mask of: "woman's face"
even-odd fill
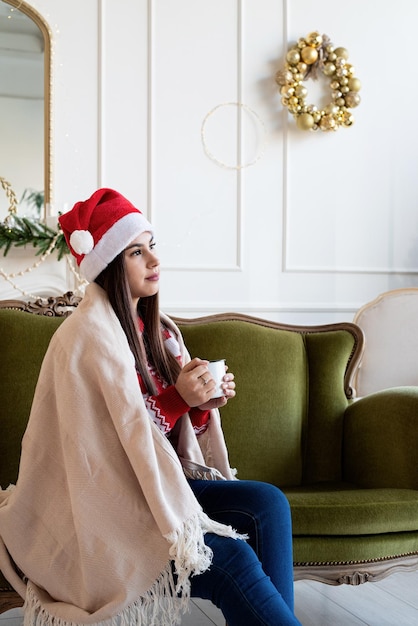
[[[140,298],[154,295],[158,292],[159,286],[159,260],[154,251],[155,243],[152,234],[148,231],[143,233],[133,240],[124,250],[124,255],[127,277],[132,299],[135,306]]]

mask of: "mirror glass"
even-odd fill
[[[47,24],[39,14],[28,4],[20,0],[0,0],[0,135],[1,139],[0,162],[0,176],[9,182],[18,199],[18,216],[45,217],[45,205],[50,202],[50,81],[50,32]],[[9,200],[0,188],[0,221],[7,216]]]

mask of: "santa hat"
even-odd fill
[[[74,256],[81,271],[88,281],[93,281],[126,246],[143,232],[153,230],[151,225],[141,212],[119,193],[111,189],[104,188],[94,192],[90,198],[85,201],[77,202],[70,211],[62,215],[58,219],[70,250]]]

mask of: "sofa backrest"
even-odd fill
[[[235,374],[238,395],[221,410],[222,421],[232,466],[238,468],[238,477],[266,481],[281,486],[341,480],[343,414],[352,395],[351,380],[363,350],[363,337],[359,328],[350,323],[305,327],[279,324],[244,315],[230,313],[191,320],[176,318],[191,355],[211,360],[225,358],[230,370]]]
[[[351,395],[351,379],[363,349],[363,334],[356,325],[347,323],[310,327],[284,325],[248,316],[233,313],[215,315],[193,320],[177,319],[191,355],[209,359],[225,358],[230,369],[236,376],[237,396],[222,409],[222,420],[232,465],[239,470],[239,477],[262,480],[285,486],[312,482],[341,480],[342,416]],[[0,487],[5,488],[16,481],[19,465],[21,442],[29,415],[35,387],[44,355],[52,335],[65,318],[31,314],[24,312],[0,308]]]
[[[35,315],[16,310],[0,309],[0,465],[0,486],[4,489],[10,484],[16,482],[20,457],[21,442],[26,426],[30,411],[33,396],[42,361],[51,337],[64,318]]]

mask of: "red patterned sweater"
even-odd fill
[[[151,418],[158,426],[163,433],[168,435],[177,421],[183,414],[188,412],[195,432],[197,434],[201,434],[207,429],[209,417],[209,411],[203,411],[196,407],[189,407],[180,395],[174,385],[169,385],[163,380],[155,369],[148,364],[148,370],[152,377],[157,390],[157,395],[150,395],[147,390],[141,375],[137,373],[139,382],[147,410]],[[167,348],[176,358],[181,364],[180,348],[176,339],[165,326],[162,326],[162,331],[164,342]],[[143,322],[139,319],[139,325],[141,333],[143,332]]]

